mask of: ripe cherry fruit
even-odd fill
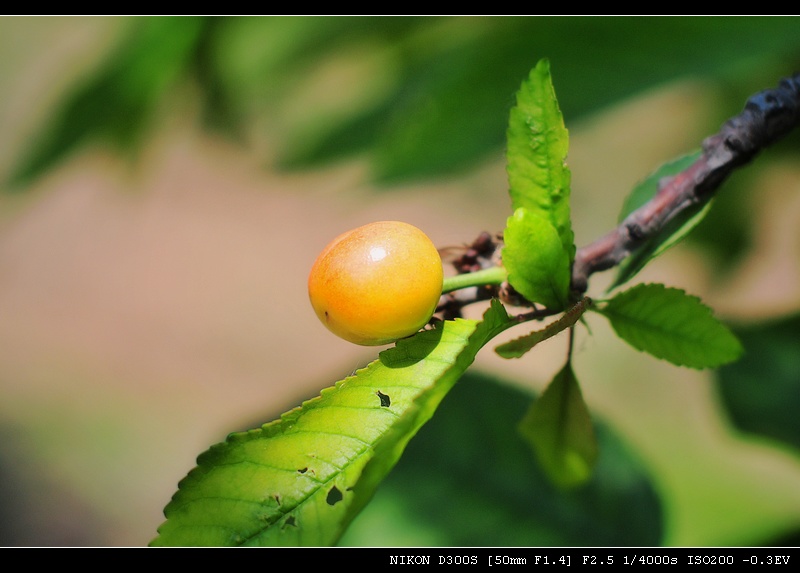
[[[326,327],[341,338],[360,345],[383,345],[413,334],[426,324],[435,310],[441,295],[443,279],[443,267],[438,251],[429,238],[419,229],[409,224],[395,221],[382,221],[365,225],[342,234],[333,240],[320,254],[312,267],[308,282],[309,297],[316,314]]]

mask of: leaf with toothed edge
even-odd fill
[[[198,457],[197,466],[179,483],[179,489],[165,509],[166,520],[159,529],[159,536],[150,543],[154,546],[321,546],[335,543],[400,457],[407,443],[433,414],[437,406],[474,359],[479,349],[495,336],[514,324],[499,301],[494,300],[481,321],[460,319],[439,323],[434,328],[397,342],[396,346],[381,352],[377,360],[273,422],[247,432],[233,434]]]
[[[566,308],[568,301],[570,278],[570,261],[567,253],[560,241],[556,229],[545,219],[520,206],[508,220],[504,234],[505,246],[502,253],[503,263],[507,270],[509,283],[529,301],[541,304],[553,310],[558,310]]]
[[[570,204],[571,173],[566,164],[569,142],[569,137],[558,103],[550,74],[550,67],[548,59],[541,59],[522,84],[516,96],[516,105],[511,109],[507,134],[507,168],[510,194],[513,209],[524,208],[530,213],[546,220],[555,230],[570,265],[575,256],[574,235],[571,227]]]
[[[733,333],[713,315],[713,311],[702,303],[699,298],[687,294],[680,289],[670,288],[660,284],[641,284],[618,294],[597,310],[609,320],[617,335],[635,348],[676,365],[700,369],[718,367],[738,359],[743,351],[742,345]]]
[[[508,220],[504,233],[503,263],[508,271],[508,282],[530,302],[541,304],[553,310],[561,310],[567,306],[571,266],[575,256],[574,235],[571,227],[569,198],[571,174],[566,164],[569,139],[551,80],[549,61],[543,58],[522,83],[516,97],[516,105],[511,109],[507,134],[507,167],[510,195],[514,212]]]
[[[591,299],[586,297],[574,305],[559,318],[542,329],[530,333],[526,335],[512,340],[495,348],[498,355],[504,358],[520,358],[538,344],[558,334],[568,328],[573,327],[587,309],[591,307],[592,303]]]

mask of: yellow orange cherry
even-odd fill
[[[316,314],[326,327],[341,338],[360,345],[383,345],[416,333],[428,322],[435,310],[441,295],[443,278],[443,267],[438,251],[426,234],[412,225],[396,221],[382,221],[368,224],[346,232],[335,238],[320,254],[313,265],[308,280],[309,297]]]

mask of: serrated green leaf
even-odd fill
[[[619,294],[598,310],[610,320],[617,335],[635,348],[678,365],[699,369],[714,368],[738,359],[743,351],[741,344],[729,329],[713,316],[713,312],[696,297],[688,295],[684,291],[659,284],[641,284]]]
[[[519,431],[532,446],[543,468],[555,484],[561,487],[573,487],[584,483],[591,475],[598,453],[597,442],[588,409],[583,399],[579,384],[572,369],[571,364],[567,364],[555,377],[540,398],[534,402],[519,425]]]
[[[570,280],[570,260],[568,252],[564,249],[556,229],[545,219],[520,206],[509,219],[504,232],[505,245],[502,255],[503,264],[508,272],[508,281],[517,291],[530,301],[555,310],[563,309],[567,306]]]
[[[634,276],[651,260],[655,258],[680,241],[700,223],[709,211],[712,200],[689,207],[669,221],[658,235],[649,240],[620,264],[615,279],[609,289],[610,290],[628,281]],[[619,218],[620,223],[630,214],[657,195],[660,180],[674,176],[689,167],[700,155],[700,150],[665,163],[643,181],[636,185],[624,203]]]
[[[544,328],[513,340],[499,346],[495,350],[502,358],[519,358],[525,354],[539,343],[550,338],[571,327],[578,321],[583,314],[592,304],[591,299],[585,297],[555,321]]]
[[[524,207],[530,212],[548,221],[556,230],[570,263],[574,260],[575,249],[570,217],[570,172],[566,164],[569,139],[551,80],[549,61],[543,58],[523,83],[517,95],[516,107],[511,109],[507,134],[507,168],[513,209]]]
[[[401,340],[392,348],[381,352],[378,360],[276,420],[258,429],[235,434],[198,457],[197,467],[190,472],[165,510],[166,519],[152,545],[190,545],[213,546],[248,545],[314,546],[334,544],[354,517],[372,496],[376,487],[396,463],[409,440],[432,415],[439,403],[474,359],[479,349],[496,334],[513,324],[502,305],[495,300],[482,321],[464,320],[446,321],[411,338]]]
[[[598,457],[590,480],[579,489],[562,490],[554,486],[517,428],[535,396],[526,388],[476,372],[472,367],[455,385],[432,418],[410,442],[401,459],[340,541],[340,545],[379,547],[435,547],[648,546],[659,546],[665,525],[662,507],[650,475],[622,438],[597,416],[593,425],[598,443]]]

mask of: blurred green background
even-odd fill
[[[425,17],[226,18],[4,17],[0,19],[0,418],[0,545],[146,545],[163,519],[161,511],[199,453],[228,434],[269,420],[376,357],[375,350],[354,347],[329,335],[318,323],[307,301],[305,279],[317,252],[337,233],[376,219],[400,219],[418,225],[441,247],[468,244],[482,231],[500,232],[509,213],[503,158],[504,131],[515,90],[539,59],[547,56],[571,140],[573,225],[579,247],[612,228],[628,189],[662,162],[691,150],[741,108],[749,95],[800,69],[800,20],[795,18]],[[548,484],[513,429],[526,406],[562,365],[567,342],[557,337],[520,360],[503,361],[488,346],[419,436],[341,543],[355,545],[796,545],[800,531],[800,430],[795,413],[800,405],[800,135],[792,134],[725,183],[710,216],[692,236],[646,269],[639,279],[663,282],[700,296],[738,331],[747,349],[745,359],[716,373],[679,369],[638,353],[615,339],[601,318],[576,341],[575,369],[597,425],[602,452],[594,479],[582,490],[561,493]],[[594,276],[589,294],[600,295],[611,277]]]

